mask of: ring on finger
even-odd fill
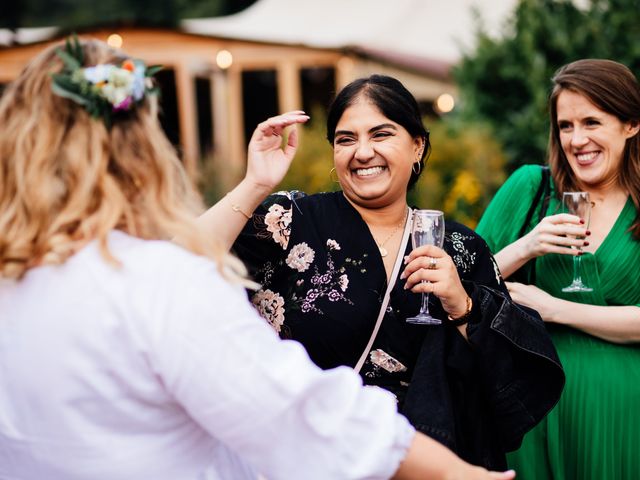
[[[432,270],[437,268],[437,259],[433,257],[429,257],[428,266],[427,268]]]

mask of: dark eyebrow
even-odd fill
[[[395,130],[393,131],[397,131],[397,129],[395,125],[388,123],[384,124],[382,124],[372,127],[369,131],[369,133],[373,133],[383,129],[389,128]],[[339,130],[335,132],[334,137],[336,137],[340,135],[353,135],[353,132],[345,130]]]
[[[392,124],[388,123],[384,124],[378,125],[369,130],[369,133],[373,133],[380,130],[388,128],[392,129],[395,131],[397,130],[396,126]]]

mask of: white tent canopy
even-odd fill
[[[259,0],[249,8],[235,15],[205,19],[184,20],[181,25],[186,32],[237,39],[293,44],[324,48],[356,47],[392,52],[403,55],[455,63],[465,50],[473,47],[475,27],[473,10],[477,8],[485,28],[490,33],[499,32],[517,0],[284,0]]]

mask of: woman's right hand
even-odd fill
[[[295,125],[299,123],[305,123],[311,118],[301,110],[289,112],[270,118],[259,124],[253,133],[248,148],[248,155],[247,172],[245,178],[257,187],[261,187],[269,191],[279,184],[287,172],[298,146],[298,137]],[[293,125],[294,126],[289,133],[286,145],[282,145],[282,137],[286,128]]]
[[[491,472],[482,467],[472,465],[463,460],[445,446],[421,433],[417,432],[409,449],[404,459],[393,477],[394,480],[418,480],[428,478],[442,480],[513,480],[516,476],[515,472],[511,470],[504,472]]]
[[[586,228],[582,220],[577,216],[564,213],[545,217],[527,234],[521,238],[519,242],[524,250],[523,257],[527,260],[547,254],[552,253],[574,255],[578,255],[580,250],[571,247],[581,247],[586,246],[584,238],[590,234]],[[581,240],[576,237],[583,237]]]

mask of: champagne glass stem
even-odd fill
[[[573,257],[573,284],[577,283],[582,284],[581,273],[581,255],[577,255]]]
[[[420,315],[429,315],[428,301],[429,299],[429,293],[422,292],[421,295],[421,302]]]

